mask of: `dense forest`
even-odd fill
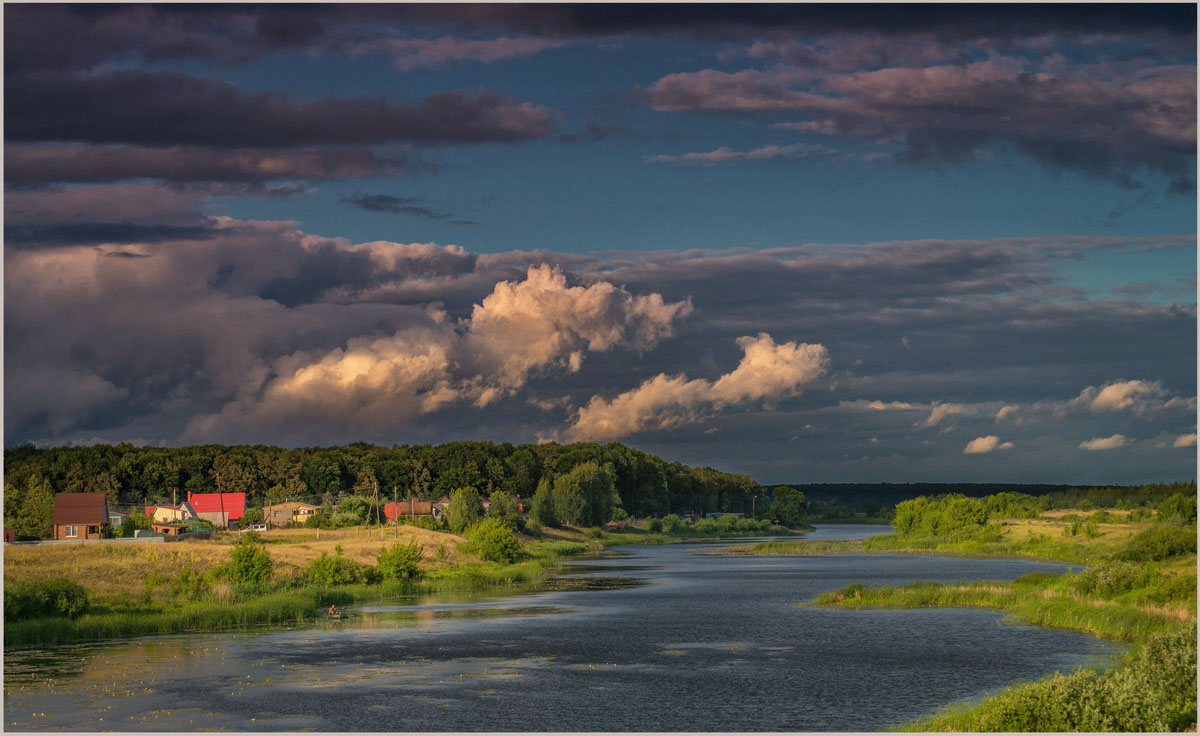
[[[1157,507],[1164,500],[1178,494],[1195,496],[1196,483],[1188,482],[1093,487],[1044,484],[971,483],[954,484],[936,483],[788,484],[792,488],[801,491],[809,500],[809,518],[815,520],[848,518],[857,513],[872,516],[887,516],[898,503],[922,496],[934,497],[955,494],[972,498],[982,498],[998,494],[1010,496],[1018,494],[1029,500],[1030,507],[1042,511],[1061,509],[1084,509]],[[768,485],[765,489],[770,494],[777,487]]]
[[[210,445],[175,448],[141,447],[125,444],[40,449],[30,445],[5,450],[5,524],[23,516],[39,516],[57,492],[104,492],[113,508],[185,499],[189,492],[246,492],[248,508],[292,499],[320,505],[337,504],[349,496],[435,499],[461,488],[473,488],[484,497],[499,491],[531,500],[540,486],[552,486],[581,466],[602,468],[612,481],[611,512],[643,517],[673,512],[750,512],[756,502],[761,510],[766,499],[764,490],[747,476],[685,466],[616,443],[528,444],[457,442],[434,446],[378,446],[362,442],[346,446],[291,449],[268,446],[232,446]]]

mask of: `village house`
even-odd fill
[[[245,510],[245,493],[189,493],[187,502],[194,509],[197,517],[208,521],[218,528],[227,528],[229,524],[243,518]]]
[[[154,522],[181,522],[197,517],[196,511],[189,502],[185,501],[177,505],[154,505],[145,507],[145,514]]]
[[[92,493],[59,493],[55,495],[53,515],[52,519],[54,539],[59,540],[92,539],[101,539],[104,535],[104,528],[110,523],[105,493],[94,492]]]
[[[301,526],[305,524],[308,519],[319,511],[319,507],[311,504],[290,501],[263,507],[264,521],[271,527]]]

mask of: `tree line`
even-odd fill
[[[189,493],[247,493],[247,508],[297,500],[320,506],[339,505],[349,497],[386,499],[415,497],[430,501],[469,487],[485,498],[499,492],[521,497],[538,506],[556,522],[590,525],[621,516],[646,517],[685,512],[704,513],[761,511],[770,499],[764,489],[747,476],[672,462],[617,443],[525,444],[470,442],[385,447],[362,442],[341,446],[290,449],[263,445],[209,445],[174,448],[136,446],[129,444],[44,448],[27,445],[5,450],[5,525],[29,536],[47,536],[55,492],[103,492],[112,508],[184,501]]]

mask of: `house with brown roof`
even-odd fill
[[[100,539],[104,536],[104,527],[108,526],[109,518],[106,495],[100,492],[90,493],[56,493],[52,521],[55,540]]]

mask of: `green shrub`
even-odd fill
[[[89,606],[88,594],[82,586],[66,578],[50,578],[50,579],[26,581],[4,584],[4,616],[7,622],[28,618],[63,617],[74,617],[86,612]]]
[[[180,571],[175,579],[170,583],[169,593],[172,598],[180,599],[195,600],[205,595],[208,591],[209,586],[204,577],[188,566]]]
[[[273,571],[273,562],[264,547],[259,543],[257,535],[251,532],[245,534],[241,537],[231,553],[230,562],[223,568],[226,576],[235,583],[242,584],[260,584],[268,580]]]
[[[912,726],[921,730],[1036,732],[1180,731],[1190,728],[1196,719],[1196,635],[1194,629],[1176,633],[1155,633],[1127,657],[1123,665],[1103,673],[1085,669],[1066,675],[1057,674],[1042,681],[1012,687],[977,705],[953,707],[943,714]]]
[[[421,546],[415,542],[405,544],[397,542],[390,548],[382,547],[377,557],[379,575],[385,580],[410,580],[420,578],[423,574],[419,566],[423,554]]]
[[[955,530],[966,527],[981,526],[987,522],[988,512],[983,499],[968,498],[960,493],[931,497],[923,496],[897,504],[893,526],[900,537],[943,536]]]
[[[1159,524],[1132,537],[1116,555],[1116,559],[1128,561],[1160,561],[1179,555],[1197,552],[1196,530],[1167,524]]]
[[[1158,507],[1160,513],[1164,519],[1176,519],[1183,522],[1195,522],[1197,518],[1197,497],[1193,494],[1186,495],[1180,494],[1174,494],[1162,502]]]
[[[658,533],[663,531],[663,521],[659,519],[650,519],[648,526],[648,530],[654,533]]]
[[[401,517],[401,523],[424,529],[435,531],[444,531],[448,529],[448,526],[443,519],[438,519],[428,516],[410,517],[412,516]]]
[[[450,495],[450,502],[445,513],[446,519],[450,529],[456,534],[461,534],[483,517],[482,497],[472,485],[453,490]]]
[[[587,532],[588,536],[595,539],[599,539],[603,537],[603,528],[596,526],[588,528]]]
[[[334,557],[324,553],[310,564],[307,571],[311,580],[316,583],[330,585],[343,585],[368,582],[368,575],[363,566],[343,556],[339,545]]]
[[[468,542],[466,546],[468,550],[478,553],[483,559],[494,562],[505,563],[515,562],[520,553],[520,545],[511,529],[496,519],[486,519],[467,530],[464,535]]]
[[[1195,571],[1185,573],[1166,575],[1158,575],[1152,583],[1140,589],[1134,591],[1121,600],[1127,603],[1135,605],[1155,604],[1162,605],[1184,605],[1195,611],[1197,599],[1197,579]]]
[[[1111,598],[1152,584],[1158,576],[1158,572],[1154,567],[1136,563],[1115,561],[1091,566],[1081,573],[1071,576],[1070,582],[1073,588],[1086,595],[1103,598]]]

